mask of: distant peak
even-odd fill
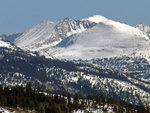
[[[85,18],[81,20],[86,20],[97,23],[106,21],[109,20],[105,17],[100,15],[95,15],[87,18]]]

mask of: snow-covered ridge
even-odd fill
[[[71,31],[67,33],[67,35],[68,37],[74,34],[81,33],[87,30],[80,24],[80,28],[75,30],[74,31],[71,27]]]
[[[150,39],[150,26],[148,25],[143,24],[139,24],[135,26],[137,28],[143,32],[144,34],[149,36]]]
[[[31,43],[32,45],[37,43],[43,40],[43,38],[45,39],[49,38],[50,34],[51,35],[53,34],[51,33],[53,28],[55,24],[55,23],[48,21],[44,21],[46,22],[43,22],[34,26],[30,29],[24,33],[19,37],[15,40],[15,44],[20,47],[25,47],[30,45]]]
[[[92,22],[86,21],[75,20],[67,18],[66,18],[58,22],[54,22],[46,21],[41,23],[34,26],[30,29],[24,33],[19,37],[15,40],[15,44],[20,47],[34,50],[38,50],[38,48],[41,48],[46,47],[45,49],[49,47],[50,49],[51,45],[55,46],[55,43],[57,46],[57,42],[60,42],[60,40],[64,39],[74,34],[82,33],[83,32],[92,27],[96,25],[97,24]]]
[[[108,20],[108,19],[102,16],[98,15],[96,15],[86,18],[82,19],[82,21],[86,20],[91,21],[97,23],[101,22],[105,22],[105,24]]]
[[[55,27],[56,33],[57,31],[59,35],[60,34],[64,39],[64,37],[68,37],[74,34],[80,33],[85,31],[85,29],[86,31],[88,26],[84,26],[85,22],[83,20],[83,22],[78,20],[68,19],[70,18],[66,18],[62,20],[57,23]]]
[[[144,33],[149,32],[150,32],[150,26],[148,25],[143,24],[139,24],[135,26],[137,28],[144,32]]]
[[[130,34],[134,34],[138,36],[139,36],[143,37],[148,40],[150,39],[146,36],[148,35],[142,34],[144,33],[140,30],[136,28],[126,24],[114,21],[111,20],[99,15],[94,15],[94,16],[87,18],[81,20],[86,20],[97,23],[101,23],[99,22],[106,24],[104,25],[108,25],[113,26],[119,30],[124,32],[128,32]]]

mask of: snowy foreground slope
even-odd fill
[[[3,113],[14,113],[6,109],[2,108],[0,108],[0,112]]]
[[[149,59],[150,48],[149,44],[149,38],[146,33],[144,33],[140,30],[137,28],[118,22],[113,21],[102,16],[96,15],[95,16],[87,18],[80,20],[65,19],[55,23],[49,22],[44,22],[33,27],[26,32],[15,40],[15,44],[20,47],[26,49],[32,50],[33,51],[37,51],[41,54],[46,56],[47,57],[52,57],[67,59],[89,59],[94,58],[111,57],[127,55],[128,56],[136,56],[143,57]]]

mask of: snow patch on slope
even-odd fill
[[[3,108],[0,108],[0,113],[14,113],[16,112],[12,112]]]
[[[50,48],[57,45],[58,44],[62,41],[62,39],[58,39],[60,40],[56,41],[43,45],[42,45],[38,48],[34,48],[33,51],[41,51],[41,50]],[[31,48],[31,50],[32,50],[32,49]]]
[[[0,47],[2,47],[13,48],[13,47],[10,43],[10,42],[3,41],[0,37]]]

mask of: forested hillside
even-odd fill
[[[113,98],[104,98],[104,96],[103,95],[99,96],[93,96],[89,95],[85,97],[82,97],[82,95],[74,94],[72,95],[68,93],[69,94],[66,94],[63,92],[60,94],[45,93],[40,90],[42,89],[38,86],[34,90],[31,86],[31,83],[28,83],[25,87],[21,86],[8,87],[4,87],[0,86],[0,107],[5,107],[14,108],[14,110],[21,109],[24,111],[36,112],[41,113],[74,113],[82,111],[85,113],[92,112],[107,112],[122,113],[126,112],[131,113],[129,112],[136,113],[148,113],[150,112],[150,108],[142,106],[134,106],[131,104],[124,102],[126,101],[121,100],[118,102]]]

